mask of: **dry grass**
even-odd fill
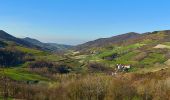
[[[7,81],[8,85],[9,96],[15,98],[19,99],[36,100],[169,100],[170,94],[170,80],[169,82],[170,74],[170,69],[165,69],[167,70],[162,70],[157,72],[141,74],[130,73],[124,74],[118,74],[118,75],[114,77],[109,75],[101,74],[58,74],[54,76],[56,80],[56,83],[50,86],[46,84],[31,84],[33,85],[15,82],[8,82]],[[1,87],[2,85],[1,92],[4,88],[1,81]]]

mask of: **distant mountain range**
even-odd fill
[[[138,41],[141,40],[149,38],[150,34],[154,34],[158,33],[163,32],[167,34],[170,34],[170,32],[169,30],[161,31],[157,31],[145,33],[140,34],[140,33],[131,32],[115,36],[108,38],[102,38],[92,41],[87,42],[83,44],[78,45],[73,47],[74,46],[60,44],[54,43],[46,43],[40,42],[40,41],[29,37],[23,38],[17,38],[13,36],[2,30],[0,30],[0,44],[5,44],[1,42],[5,41],[8,42],[12,42],[20,45],[32,48],[37,48],[42,50],[49,51],[53,52],[66,50],[68,49],[72,49],[80,51],[82,50],[86,50],[97,47],[104,47],[115,44],[119,44],[123,42],[125,44]],[[152,38],[154,38],[153,36]]]
[[[60,50],[58,51],[62,50],[66,50],[72,47],[73,46],[60,44],[54,43],[45,43],[41,42],[38,40],[27,37],[22,39],[24,40],[35,45],[40,47],[44,49],[44,50],[53,51],[54,52]]]
[[[13,36],[2,30],[0,30],[0,41],[3,42],[9,42],[19,45],[28,47],[33,48],[41,49],[42,50],[54,52],[59,51],[65,50],[70,48],[73,46],[60,44],[54,43],[45,43],[41,42],[38,40],[27,37],[25,38],[17,38]]]

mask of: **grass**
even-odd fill
[[[162,44],[169,46],[170,46],[170,42],[165,42]]]
[[[106,50],[102,49],[104,50],[99,54],[98,54],[91,56],[86,57],[86,61],[87,60],[94,62],[98,62],[106,64],[108,66],[113,67],[117,64],[123,64],[132,65],[134,67],[129,71],[132,72],[136,72],[140,70],[139,66],[147,67],[145,66],[151,67],[150,71],[157,70],[158,68],[152,70],[152,68],[156,65],[154,64],[159,63],[161,64],[165,62],[167,60],[163,52],[162,53],[158,51],[158,52],[151,53],[144,58],[144,59],[140,61],[133,59],[134,56],[141,52],[138,50],[137,49],[145,45],[143,42],[143,44],[137,43],[135,44],[134,44],[124,47],[123,46],[119,47],[115,47],[114,49],[110,50]],[[112,55],[113,53],[117,53],[119,56],[111,61],[104,59],[102,58],[105,57]],[[145,44],[146,43],[151,41],[146,40]]]
[[[133,51],[131,52],[127,52],[129,53],[125,54],[120,57],[116,58],[116,59],[111,61],[105,60],[104,59],[98,60],[98,61],[106,64],[110,66],[111,67],[115,66],[117,64],[121,64],[130,65],[134,65],[139,62],[131,60],[131,58],[135,56],[138,52],[139,51]]]
[[[115,67],[116,64],[119,64],[132,65],[133,68],[129,71],[132,72],[137,72],[141,70],[145,71],[145,69],[139,67],[143,67],[150,68],[149,71],[153,71],[163,69],[160,67],[155,67],[156,64],[162,64],[168,59],[165,57],[165,53],[162,51],[155,51],[147,55],[142,59],[141,60],[133,59],[133,58],[141,52],[139,48],[147,44],[144,43],[149,43],[153,41],[147,40],[143,43],[138,43],[127,46],[114,47],[112,50],[104,49],[99,53],[98,54],[86,56],[86,57],[79,60],[86,62],[88,61],[93,62],[97,62],[102,63],[109,67]],[[115,53],[119,54],[118,55],[118,57],[112,60],[108,60],[102,58],[105,57],[113,55]],[[170,44],[170,43],[166,43],[166,44]]]
[[[104,63],[110,66],[114,66],[114,65],[119,63],[122,64],[134,64],[138,62],[131,60],[139,51],[135,50],[138,48],[143,47],[141,46],[146,45],[144,44],[137,43],[132,45],[126,46],[116,47],[111,50],[104,50],[99,54],[94,55],[90,56],[88,56],[84,59],[87,61],[87,60],[92,61]],[[116,53],[120,56],[115,59],[111,61],[103,59],[103,57],[105,57],[113,55],[115,53]]]
[[[57,100],[55,99],[64,100],[81,100],[82,98],[85,100],[138,100],[142,100],[149,97],[150,98],[146,100],[169,100],[169,96],[170,96],[169,92],[170,88],[168,84],[170,75],[170,71],[169,69],[161,71],[152,73],[127,73],[125,74],[121,73],[114,77],[113,76],[101,73],[85,74],[56,74],[55,77],[57,81],[56,83],[50,83],[47,87],[43,84],[34,85],[17,83],[15,84],[11,84],[11,86],[7,89],[11,92],[8,96],[27,100]]]
[[[100,57],[100,58],[112,55],[114,53],[121,54],[130,50],[139,48],[144,45],[146,44],[141,44],[137,43],[132,45],[126,46],[117,47],[112,50],[106,50],[102,52],[102,53],[97,56]]]
[[[160,53],[152,53],[147,56],[149,57],[147,57],[141,61],[140,62],[141,65],[150,66],[155,64],[156,63],[162,63],[166,61],[166,59],[164,55]]]
[[[48,79],[37,74],[33,73],[32,73],[21,68],[4,68],[6,69],[1,69],[0,74],[3,75],[4,75],[14,80],[21,81],[25,81],[36,80],[43,81],[47,81]]]
[[[150,67],[142,68],[134,68],[136,69],[131,71],[130,69],[131,72],[140,73],[146,73],[153,72],[157,72],[163,69],[170,68],[164,65],[159,64],[161,65],[159,66]]]
[[[120,57],[119,57],[115,60],[115,64],[119,63],[120,64],[132,64],[137,62],[131,60],[133,56],[134,57],[137,53],[138,55],[138,51],[133,51],[128,53],[124,55],[123,55]]]
[[[60,60],[65,59],[63,57],[55,55],[54,53],[53,55],[51,54],[43,56],[36,56],[36,59],[45,59],[49,61],[56,62]]]
[[[141,43],[145,44],[149,44],[155,42],[149,39],[144,39]]]
[[[0,100],[4,100],[4,97],[0,96]],[[7,98],[7,100],[16,100],[12,98],[11,98]]]
[[[18,50],[19,50],[25,53],[32,54],[38,56],[44,56],[48,54],[47,52],[42,51],[35,49],[28,48],[19,46],[14,47]]]

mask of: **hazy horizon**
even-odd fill
[[[156,0],[158,1],[152,0],[139,0],[141,1],[131,0],[126,1],[124,0],[110,0],[106,1],[102,0],[71,0],[73,1],[65,0],[31,0],[1,0],[0,7],[0,29],[5,31],[17,37],[23,38],[24,37],[28,37],[37,39],[43,42],[47,42],[63,44],[75,45],[83,43],[100,38],[111,37],[120,34],[131,32],[136,32],[140,33],[149,32],[160,30],[165,30],[169,29],[170,23],[167,21],[170,20],[170,14],[169,5],[170,1],[166,0]]]

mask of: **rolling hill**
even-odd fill
[[[133,32],[131,32],[129,33],[123,34],[115,36],[108,38],[102,38],[92,41],[90,41],[86,43],[79,45],[75,47],[76,50],[80,50],[96,47],[101,47],[106,46],[110,44],[115,44],[119,42],[127,40],[136,38],[141,36],[141,34]]]
[[[11,42],[15,44],[24,46],[32,48],[37,48],[39,47],[33,44],[23,40],[19,38],[17,38],[13,36],[2,30],[0,30],[0,41],[7,42]]]
[[[118,96],[112,96],[116,99],[120,96],[120,100],[130,96],[134,98],[134,100],[142,100],[145,98],[146,94],[145,90],[149,91],[148,92],[147,96],[153,97],[157,100],[157,96],[160,91],[166,93],[167,98],[169,99],[169,95],[170,65],[170,30],[165,31],[158,31],[145,33],[141,34],[135,33],[129,33],[112,37],[110,38],[100,39],[93,41],[77,46],[77,49],[69,50],[59,55],[58,53],[50,52],[45,52],[54,49],[49,49],[57,44],[49,44],[43,43],[35,39],[27,38],[22,39],[16,38],[4,32],[1,32],[0,49],[0,66],[2,66],[0,69],[0,74],[3,78],[0,83],[2,87],[7,84],[1,91],[5,90],[7,88],[9,92],[9,96],[8,97],[16,99],[22,99],[28,98],[28,100],[45,100],[48,98],[52,98],[52,100],[59,98],[63,99],[64,94],[64,100],[70,99],[70,96],[74,100],[76,95],[80,93],[83,94],[78,96],[80,99],[89,96],[95,97],[97,95],[105,96],[105,98],[110,98],[110,94],[118,94]],[[117,70],[116,64],[127,65],[131,65],[130,69],[125,71],[121,70]],[[89,92],[90,90],[94,90],[94,93]],[[151,91],[157,91],[156,94]],[[39,49],[33,47],[38,47],[42,49]],[[25,98],[25,94],[29,96]],[[55,50],[58,50],[57,46]],[[24,95],[22,98],[20,95]],[[116,72],[116,74],[111,74]],[[159,96],[162,97],[162,94]],[[101,93],[97,92],[101,91]]]
[[[131,65],[133,69],[131,70],[136,71],[140,71],[140,72],[144,71],[148,72],[150,71],[159,70],[168,67],[167,62],[169,61],[170,57],[170,30],[165,30],[163,31],[159,31],[149,32],[141,34],[133,33],[129,33],[112,37],[110,38],[100,39],[83,44],[78,46],[77,49],[73,53],[74,57],[72,58],[79,59],[81,63],[82,62],[87,63],[85,62],[92,63],[97,63],[104,64],[106,67],[111,68],[116,67],[116,64]]]
[[[0,42],[1,40],[0,46],[1,44],[4,45],[4,43],[11,44],[13,44],[23,46],[30,48],[34,48],[36,49],[48,51],[53,52],[66,50],[72,47],[73,46],[68,45],[64,45],[55,43],[43,43],[38,40],[27,37],[22,39],[21,38],[17,38],[13,36],[2,30],[0,30]]]

